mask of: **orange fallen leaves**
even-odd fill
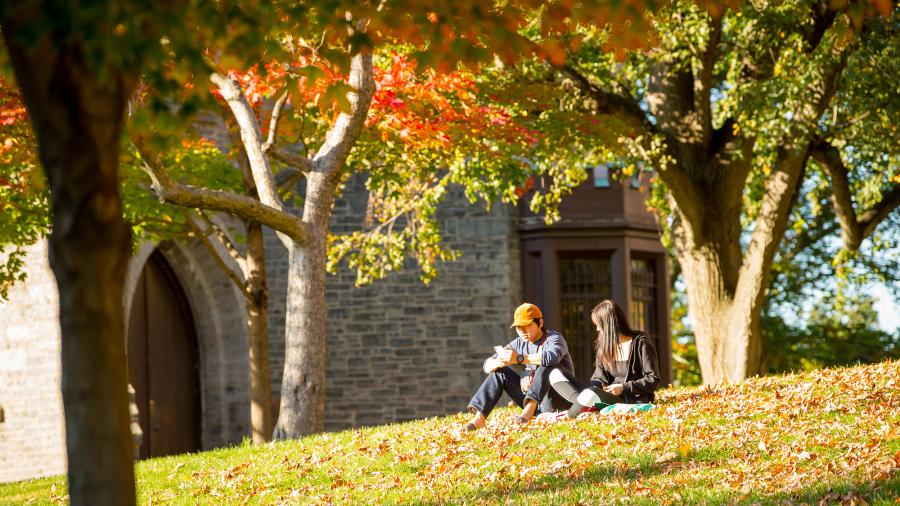
[[[305,439],[301,448],[272,458],[228,464],[226,469],[195,472],[185,478],[196,501],[308,503],[323,504],[374,503],[494,503],[523,495],[567,503],[615,502],[617,497],[646,497],[665,505],[690,501],[690,489],[709,488],[741,501],[756,497],[787,498],[808,496],[810,485],[851,479],[860,483],[881,483],[897,479],[900,468],[897,440],[900,436],[900,393],[895,377],[900,375],[900,361],[869,366],[754,379],[741,384],[661,391],[657,407],[651,412],[613,416],[590,415],[583,419],[546,425],[534,422],[521,427],[513,421],[515,410],[498,410],[483,429],[473,432],[463,430],[463,415]],[[865,493],[825,491],[820,499],[826,504],[867,504]],[[167,467],[169,476],[179,476],[180,465]]]

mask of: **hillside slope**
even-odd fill
[[[586,504],[632,503],[637,504],[727,503],[796,504],[899,504],[900,490],[900,361],[872,365],[752,379],[740,385],[662,390],[653,412],[625,415],[587,416],[579,420],[519,427],[512,423],[514,411],[503,408],[492,415],[488,427],[472,434],[462,430],[463,415],[327,434],[260,447],[243,446],[196,454],[149,460],[138,464],[139,503],[153,504],[388,503],[441,504],[445,503]],[[0,504],[66,502],[63,477],[0,485]]]

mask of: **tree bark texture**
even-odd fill
[[[371,53],[360,53],[352,59],[349,83],[356,91],[347,95],[351,105],[351,114],[341,113],[326,135],[326,139],[313,158],[312,169],[307,175],[307,185],[302,220],[310,228],[305,245],[288,245],[290,262],[286,308],[285,364],[281,390],[281,404],[276,439],[294,438],[324,430],[326,347],[326,313],[325,282],[327,255],[326,243],[331,210],[337,190],[344,173],[344,164],[364,125],[374,90],[374,83]]]
[[[120,136],[127,102],[137,83],[136,73],[107,69],[106,78],[100,81],[77,45],[53,47],[47,36],[34,47],[21,47],[15,39],[16,26],[3,25],[3,34],[37,139],[41,163],[49,180],[52,203],[52,229],[49,255],[59,292],[62,362],[62,385],[68,464],[68,490],[72,505],[135,504],[133,461],[129,424],[124,328],[123,289],[127,263],[131,250],[130,232],[123,220],[118,185],[118,161]]]
[[[246,295],[249,348],[250,387],[251,401],[251,432],[253,444],[258,444],[271,441],[273,433],[273,423],[269,358],[268,321],[268,291],[265,264],[265,255],[262,226],[255,222],[247,222],[247,291]]]
[[[713,384],[725,381],[738,382],[760,371],[761,351],[760,314],[762,299],[751,294],[739,298],[730,280],[736,277],[736,269],[725,266],[717,248],[710,244],[683,244],[676,245],[676,254],[682,267],[689,301],[689,312],[697,342],[698,355],[704,382]]]
[[[270,441],[273,436],[273,421],[269,356],[268,302],[269,298],[265,260],[265,246],[262,225],[255,220],[244,220],[247,237],[247,250],[246,259],[243,263],[245,282],[242,292],[245,294],[249,340],[248,353],[250,377],[251,415],[251,435],[254,445]],[[259,199],[256,183],[252,173],[251,166],[246,150],[239,149],[238,162],[242,174],[246,195],[252,198]],[[242,145],[237,125],[232,122],[228,122],[232,140],[237,145]]]
[[[310,243],[303,247],[293,246],[289,248],[289,267],[286,306],[284,371],[282,377],[280,410],[275,435],[276,439],[296,438],[324,430],[326,343],[325,265],[326,257],[324,233],[310,234]]]

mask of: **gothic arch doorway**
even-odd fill
[[[201,448],[200,430],[201,424],[198,348],[196,333],[187,298],[170,265],[159,251],[154,251],[147,260],[136,285],[132,301],[128,330],[128,358],[129,380],[135,390],[135,399],[139,412],[139,420],[143,435],[139,457],[146,458],[197,451]]]

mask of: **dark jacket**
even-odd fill
[[[626,377],[623,387],[622,395],[626,403],[652,403],[655,398],[654,392],[659,386],[661,382],[658,372],[658,363],[657,354],[652,339],[643,334],[639,334],[633,338],[629,356]],[[614,375],[598,364],[593,374],[591,380],[592,385],[599,386],[606,386],[614,382]]]

